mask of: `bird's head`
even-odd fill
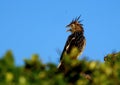
[[[80,16],[76,18],[77,19],[72,20],[72,22],[65,27],[67,27],[71,28],[66,31],[68,32],[69,30],[72,34],[73,33],[77,31],[83,32],[84,31],[82,25],[79,20]]]

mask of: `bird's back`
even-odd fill
[[[73,55],[72,58],[77,59],[75,58],[79,58],[78,57],[82,52],[85,46],[86,42],[85,38],[83,34],[84,33],[77,31],[79,32],[75,32],[73,33],[69,36],[65,45],[62,53],[61,56],[60,60],[62,60],[63,56],[68,55]],[[72,51],[75,51],[76,49],[77,53],[73,53]]]

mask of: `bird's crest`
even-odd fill
[[[80,22],[79,20],[81,16],[82,15],[79,16],[72,20],[73,21],[69,24],[77,23],[81,25],[84,25],[82,24],[81,23],[82,19]]]

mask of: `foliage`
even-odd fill
[[[73,60],[65,59],[66,61],[65,66],[67,70],[63,72],[61,72],[58,70],[56,65],[52,63],[43,64],[38,55],[36,54],[32,55],[31,59],[24,59],[25,65],[21,66],[16,66],[14,62],[14,57],[11,51],[10,50],[5,53],[5,54],[0,60],[0,85],[120,85],[120,52],[116,53],[109,54],[104,57],[105,62],[93,61],[87,61],[86,59],[80,60]]]

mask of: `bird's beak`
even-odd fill
[[[69,29],[65,32],[71,32],[73,30]]]
[[[65,32],[70,32],[68,31],[72,32],[71,31],[70,25],[67,25],[66,28],[70,28]]]
[[[70,27],[70,25],[67,25],[66,28]]]

